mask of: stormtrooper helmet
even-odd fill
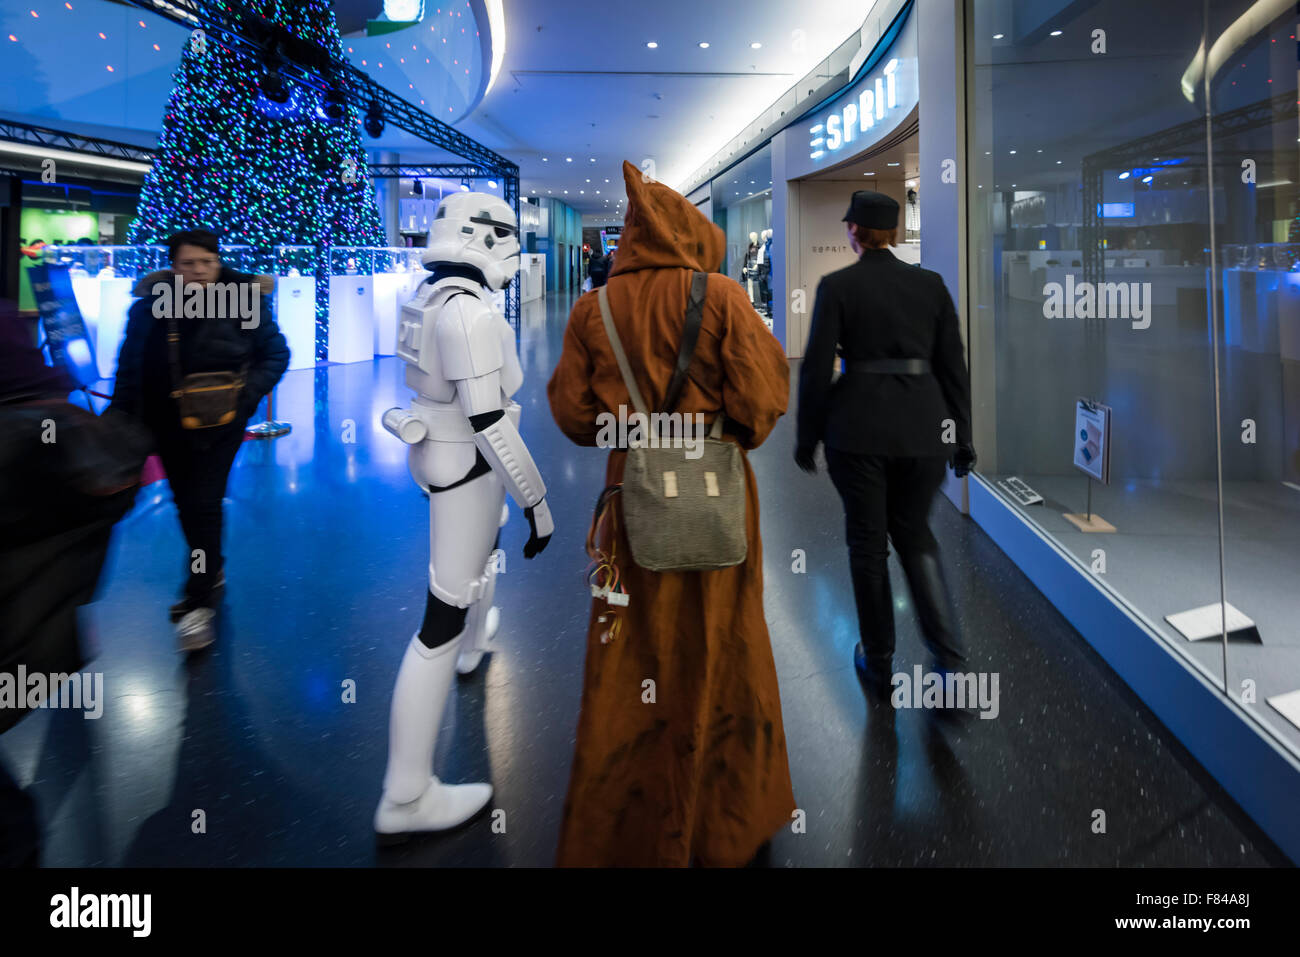
[[[422,255],[422,263],[431,270],[438,262],[468,265],[479,270],[491,289],[506,289],[519,268],[520,241],[517,221],[512,207],[499,197],[475,192],[457,192],[447,196],[441,201],[430,229],[427,246]]]

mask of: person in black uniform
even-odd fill
[[[855,650],[855,665],[869,691],[881,695],[889,693],[895,637],[887,541],[892,541],[908,581],[935,671],[957,671],[966,657],[941,567],[938,545],[928,525],[929,510],[951,460],[957,477],[965,476],[976,462],[971,437],[969,383],[956,311],[940,275],[899,261],[887,248],[896,244],[899,205],[893,198],[871,191],[856,191],[844,220],[858,263],[824,276],[818,287],[809,339],[800,374],[796,461],[805,472],[816,473],[815,446],[824,442],[829,473],[845,507],[847,538],[861,640]],[[832,382],[837,353],[844,358],[844,375]]]

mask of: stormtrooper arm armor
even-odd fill
[[[538,468],[514,423],[505,413],[500,371],[504,365],[504,346],[498,331],[489,320],[493,317],[485,303],[473,296],[456,296],[448,305],[456,304],[459,309],[449,309],[438,325],[438,347],[445,377],[454,383],[460,404],[473,429],[476,446],[530,522],[532,533],[524,555],[530,559],[545,546],[554,529],[546,498],[546,488]]]

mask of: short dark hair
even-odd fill
[[[182,231],[172,234],[166,241],[170,261],[175,262],[181,246],[186,245],[197,246],[211,253],[219,255],[219,238],[212,232],[200,229]]]

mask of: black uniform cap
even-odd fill
[[[863,190],[853,194],[850,206],[842,221],[854,223],[865,228],[888,230],[896,228],[898,224],[899,204],[892,198],[879,192]]]

